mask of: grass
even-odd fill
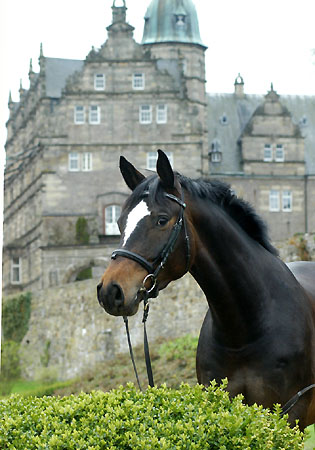
[[[64,388],[69,385],[73,384],[73,379],[65,382],[49,382],[49,383],[41,381],[14,380],[16,381],[6,383],[4,382],[1,383],[2,387],[1,391],[2,393],[2,397],[6,397],[8,395],[16,393],[20,394],[24,396],[35,396],[40,397],[46,395],[54,395],[55,391],[58,389]]]
[[[311,426],[307,428],[307,430],[309,434],[309,438],[306,440],[305,445],[305,450],[314,450],[315,448],[315,425],[311,425]]]

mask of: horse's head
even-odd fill
[[[141,299],[141,288],[149,292],[150,297],[156,297],[159,291],[167,286],[170,281],[180,278],[189,269],[191,245],[191,237],[188,230],[187,222],[189,218],[184,210],[186,206],[183,200],[182,188],[174,173],[167,157],[163,152],[158,150],[157,174],[146,178],[131,164],[122,156],[120,160],[120,170],[127,185],[133,191],[123,207],[118,223],[121,233],[120,247],[113,253],[111,262],[104,274],[97,289],[98,299],[100,303],[108,313],[118,316],[130,316],[136,313]]]

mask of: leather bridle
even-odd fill
[[[181,230],[184,230],[186,246],[186,273],[189,269],[190,265],[190,243],[184,213],[186,205],[182,188],[181,189],[181,199],[173,195],[165,192],[164,196],[180,205],[180,209],[178,217],[172,229],[168,239],[161,252],[152,263],[137,253],[121,248],[117,249],[112,253],[111,258],[115,259],[120,256],[133,260],[142,266],[148,273],[143,280],[142,285],[136,293],[136,297],[139,301],[143,300],[144,304],[143,320],[144,328],[144,351],[149,385],[154,388],[154,383],[150,357],[149,347],[146,328],[146,322],[149,311],[149,297],[155,288],[157,283],[157,278],[160,272],[164,267],[169,257],[173,251]],[[132,348],[128,323],[128,318],[125,316],[123,317],[125,324],[130,355],[138,384],[140,390],[142,391],[136,366]],[[149,196],[149,191],[145,191],[143,197]],[[151,287],[147,287],[148,279],[151,283]]]
[[[145,289],[148,293],[152,292],[156,285],[158,275],[165,265],[174,248],[182,228],[184,229],[186,246],[186,273],[189,269],[190,259],[190,245],[184,213],[186,206],[183,196],[183,192],[181,188],[181,199],[171,194],[165,192],[163,196],[179,204],[181,208],[177,219],[172,229],[169,237],[161,252],[152,263],[143,257],[134,252],[121,248],[117,249],[112,253],[111,258],[115,259],[120,256],[133,260],[142,266],[149,274],[144,279],[140,290]],[[149,279],[152,283],[149,289],[146,288],[146,284]],[[143,197],[147,197],[150,193],[147,191],[143,193]]]

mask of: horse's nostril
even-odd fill
[[[99,298],[100,291],[102,287],[102,283],[99,283],[97,286],[97,294]]]
[[[117,307],[122,305],[124,300],[124,296],[122,290],[120,286],[116,284],[112,284],[112,292],[111,292],[114,303]]]

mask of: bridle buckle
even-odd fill
[[[142,283],[142,288],[141,286],[140,291],[144,292],[144,291],[148,294],[152,292],[155,289],[157,281],[155,275],[151,273],[144,278],[144,279]],[[150,288],[148,289],[146,286],[146,284],[148,280],[150,280],[152,284]]]

